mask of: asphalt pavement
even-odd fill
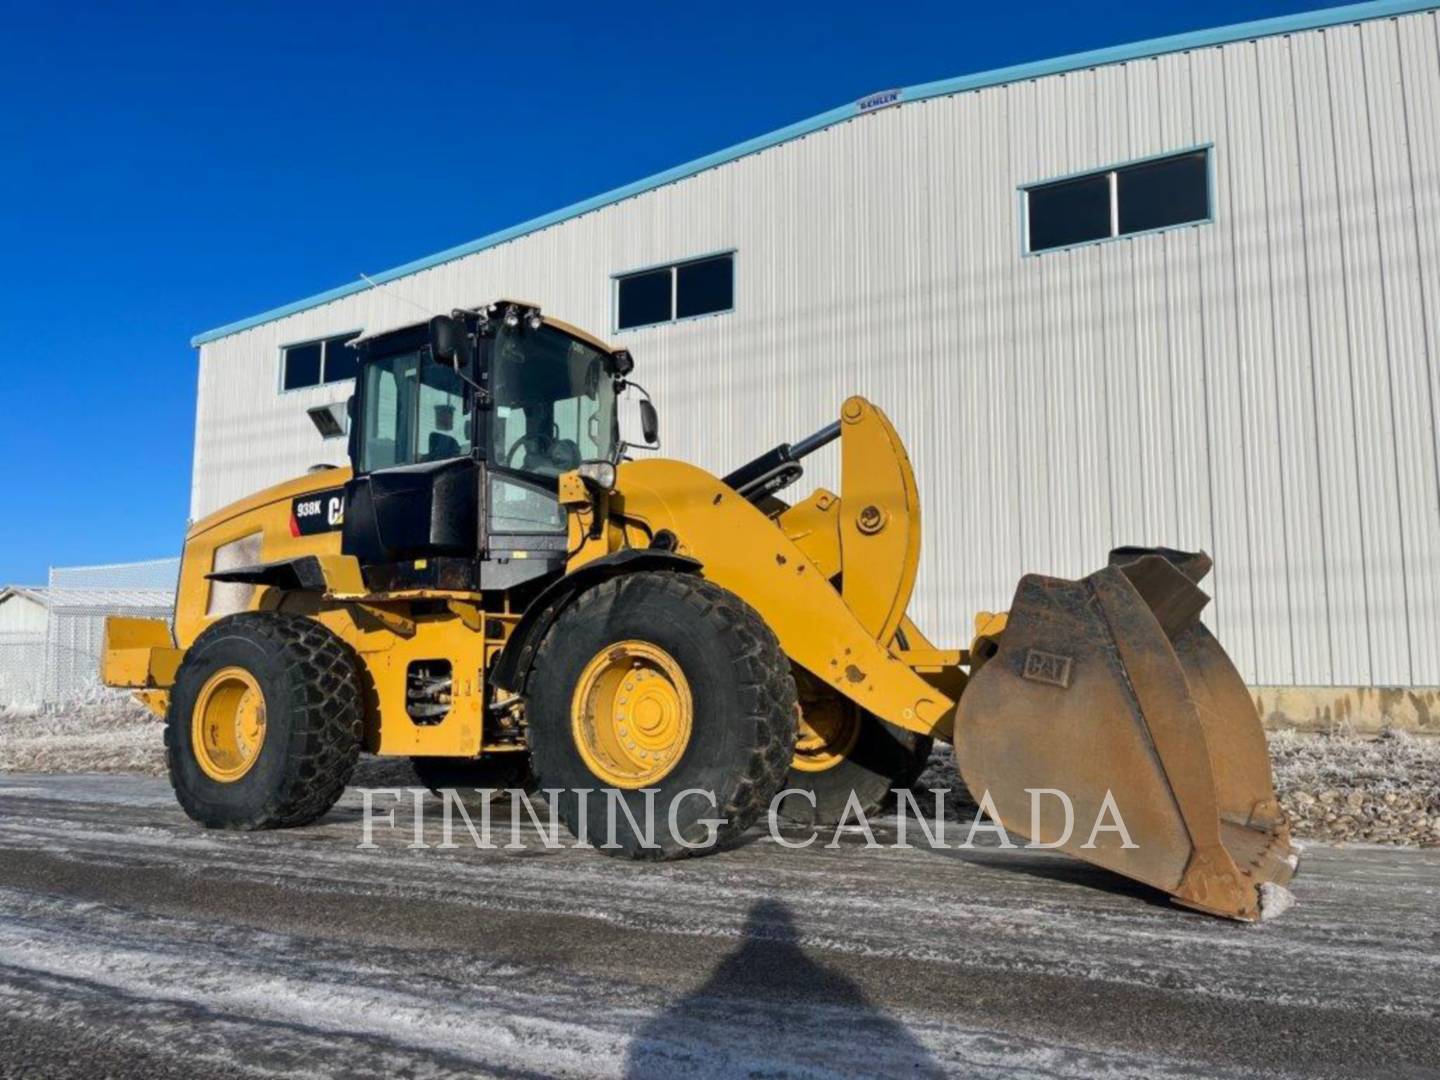
[[[0,775],[0,1077],[386,1076],[1030,1076],[1440,1076],[1440,851],[1311,846],[1293,885],[1297,906],[1264,925],[1238,925],[1176,908],[1161,895],[1051,852],[888,847],[894,825],[880,823],[874,850],[854,831],[790,851],[759,828],[738,849],[676,863],[637,865],[567,846],[547,851],[530,825],[522,848],[479,850],[462,830],[457,847],[439,850],[439,812],[432,803],[419,849],[405,808],[363,848],[361,799],[355,790],[317,826],[258,834],[204,832],[182,816],[163,779],[129,776]]]

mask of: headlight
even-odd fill
[[[614,490],[617,477],[617,471],[615,465],[608,461],[593,461],[582,463],[577,470],[580,476],[599,490],[607,492]]]

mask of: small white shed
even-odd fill
[[[0,640],[13,635],[37,635],[43,639],[48,621],[48,604],[45,594],[46,590],[40,587],[6,586],[0,588]]]
[[[10,705],[29,705],[38,702],[44,686],[47,632],[49,619],[49,604],[46,589],[36,587],[0,586],[0,708]]]

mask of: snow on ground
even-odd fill
[[[103,691],[93,697],[67,705],[61,710],[37,710],[12,707],[0,708],[0,772],[140,772],[158,776],[164,772],[163,724],[128,693]]]
[[[1298,835],[1336,840],[1440,847],[1440,738],[1389,731],[1373,739],[1343,733],[1323,734],[1283,731],[1268,733],[1277,791]],[[162,723],[126,694],[108,692],[57,711],[32,712],[0,708],[0,772],[134,772],[163,775]],[[920,787],[953,789],[949,809],[956,819],[973,815],[973,804],[963,797],[948,746],[937,746]],[[374,759],[364,757],[353,783],[363,786],[410,786],[416,782],[407,762]]]

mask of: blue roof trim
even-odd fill
[[[375,283],[382,284],[495,246],[831,126],[894,105],[1082,69],[1257,38],[1421,12],[1440,8],[1440,0],[1374,0],[1370,1],[1159,38],[987,71],[872,95],[853,102],[478,239],[370,276]],[[190,344],[200,345],[367,290],[372,285],[358,281],[195,335]]]

